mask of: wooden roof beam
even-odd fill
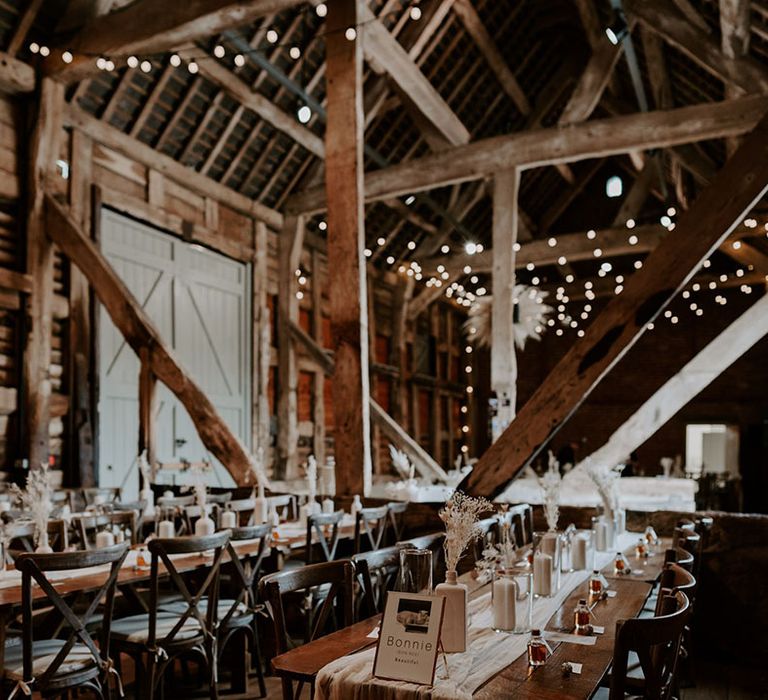
[[[471,0],[454,0],[453,9],[460,19],[466,30],[483,56],[502,87],[521,113],[527,116],[531,111],[531,105],[519,83],[507,64],[496,43],[482,21]]]
[[[649,29],[658,34],[692,60],[723,82],[736,87],[747,93],[760,92],[768,92],[768,73],[761,64],[748,56],[730,57],[723,52],[715,39],[698,29],[683,16],[666,3],[655,0],[625,0],[624,4],[628,15],[640,21]]]
[[[84,131],[95,141],[115,150],[191,189],[199,194],[216,198],[221,203],[237,211],[263,221],[274,230],[280,230],[283,219],[282,214],[231,189],[201,174],[120,131],[89,115],[79,108],[70,104],[65,107],[64,118],[65,125]]]
[[[601,249],[601,259],[624,255],[645,253],[653,249],[666,234],[666,229],[659,225],[638,226],[631,230],[621,226],[596,231],[596,238],[588,239],[584,232],[555,235],[557,246],[551,247],[546,239],[540,239],[521,244],[516,257],[516,268],[521,269],[531,262],[537,266],[556,265],[560,256],[565,256],[569,262],[593,259],[595,248]],[[472,256],[466,254],[438,256],[423,260],[421,264],[424,270],[434,270],[441,264],[449,273],[461,271],[467,264],[472,268],[473,274],[490,272],[492,268],[493,249],[489,248]],[[638,242],[634,245],[629,243],[630,236],[637,236]]]
[[[392,81],[403,91],[409,95],[412,102],[452,145],[469,143],[470,133],[427,79],[406,51],[366,6],[360,10],[362,26],[359,31],[362,39],[365,56],[372,68],[378,73],[387,73]]]
[[[568,126],[516,133],[485,139],[367,173],[365,177],[366,201],[376,201],[466,181],[475,180],[514,164],[527,168],[622,154],[635,149],[653,149],[741,134],[753,128],[768,108],[768,97],[750,96],[733,100],[589,121]],[[325,208],[324,188],[312,188],[288,199],[288,210],[301,213],[318,212]]]
[[[139,0],[111,13],[94,18],[73,36],[61,37],[60,50],[70,50],[75,58],[69,65],[57,60],[46,61],[46,70],[67,82],[79,80],[96,71],[94,55],[122,56],[163,52],[250,22],[260,17],[302,4],[304,0],[186,0],[182,2],[165,3],[154,0]]]
[[[507,483],[547,445],[558,430],[579,407],[595,387],[627,352],[657,316],[688,282],[713,250],[722,243],[768,189],[768,117],[764,117],[740,146],[715,179],[677,223],[674,235],[666,237],[649,256],[642,268],[628,279],[621,294],[613,298],[587,328],[584,336],[577,339],[521,410],[504,433],[479,460],[463,486],[472,494],[497,495]]]

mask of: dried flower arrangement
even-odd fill
[[[618,465],[610,468],[587,459],[585,462],[585,469],[595,484],[603,501],[605,512],[613,517],[619,508],[618,482],[625,465]]]
[[[263,497],[265,489],[269,487],[270,483],[266,472],[263,447],[259,447],[255,454],[249,454],[249,466],[251,473],[255,479],[255,483],[258,489],[259,497]]]
[[[544,475],[538,478],[539,484],[543,491],[544,509],[545,516],[549,531],[556,531],[559,517],[559,504],[562,481],[559,462],[551,451],[548,452],[548,468]]]
[[[17,484],[11,486],[12,493],[21,501],[23,510],[28,513],[35,525],[35,543],[47,540],[47,525],[53,509],[53,489],[47,463],[41,463],[40,468],[30,470],[26,480],[26,488],[22,490]]]
[[[493,506],[486,498],[469,496],[457,490],[446,503],[445,507],[440,511],[439,516],[445,525],[446,535],[444,542],[444,547],[446,559],[446,567],[448,571],[455,571],[462,554],[470,543],[482,535],[482,531],[477,524],[481,515],[493,510]]]

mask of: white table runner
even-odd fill
[[[516,635],[496,632],[491,629],[491,600],[490,591],[469,603],[470,621],[467,652],[448,655],[448,673],[443,655],[438,655],[434,686],[422,686],[410,683],[380,680],[372,677],[375,647],[335,660],[321,669],[316,680],[315,700],[410,700],[414,698],[429,698],[433,700],[469,700],[475,691],[488,680],[500,672],[526,651],[529,634]],[[533,607],[533,628],[544,628],[549,619],[578,586],[589,578],[590,570],[563,574],[560,590],[550,598],[536,598]],[[624,551],[636,541],[638,533],[626,533],[619,537],[614,552],[596,552],[594,569],[601,569],[612,561],[616,551]]]

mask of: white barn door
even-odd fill
[[[100,230],[102,251],[156,325],[160,333],[236,435],[248,446],[250,437],[250,268],[246,265],[177,238],[104,208]],[[138,358],[124,340],[104,309],[99,310],[99,481],[102,486],[122,486],[128,500],[137,496],[139,482],[136,461],[138,438]],[[162,462],[197,461],[209,457],[186,411],[162,383],[157,382],[156,457]],[[233,481],[224,467],[214,460],[213,484],[233,485]],[[166,475],[160,472],[159,481],[189,483],[189,475]]]

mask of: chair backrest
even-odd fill
[[[298,498],[293,494],[271,494],[266,497],[268,502],[269,508],[277,510],[281,519],[286,520],[295,520],[299,517]]]
[[[353,621],[353,598],[354,566],[350,560],[342,560],[319,563],[264,576],[258,584],[262,599],[268,606],[273,621],[277,655],[289,650],[289,639],[282,597],[288,593],[313,589],[319,586],[330,586],[318,611],[305,608],[307,616],[304,638],[305,643],[324,635],[332,622],[343,627],[351,625]],[[330,615],[335,610],[336,616]]]
[[[93,488],[81,488],[81,494],[86,506],[98,504],[99,502],[104,503],[109,503],[120,500],[121,491],[120,487],[95,487]]]
[[[659,616],[662,612],[662,606],[664,595],[672,595],[679,590],[684,593],[693,607],[697,586],[697,581],[692,573],[675,563],[670,562],[664,565],[659,579],[660,591],[657,600],[655,614]]]
[[[675,563],[687,571],[692,572],[694,563],[694,558],[692,554],[678,547],[665,550],[664,564]]]
[[[354,544],[355,553],[368,550],[376,550],[381,547],[388,525],[388,515],[389,511],[387,506],[363,508],[356,513]]]
[[[10,550],[17,550],[25,552],[33,552],[35,548],[36,525],[28,520],[16,521],[12,520],[5,525],[7,532],[6,539]],[[48,532],[49,546],[56,552],[64,552],[68,546],[68,523],[62,519],[49,519],[48,524]]]
[[[409,506],[409,502],[395,501],[387,503],[388,515],[390,526],[391,534],[387,536],[387,541],[394,543],[401,541],[405,533],[405,514]]]
[[[314,553],[318,548],[313,546],[313,532],[316,536],[318,546],[324,561],[331,561],[335,559],[339,538],[339,527],[345,512],[340,510],[329,514],[315,514],[307,516],[306,539],[306,563],[312,563]]]
[[[225,626],[230,619],[238,610],[242,604],[246,605],[251,613],[256,611],[257,583],[261,576],[264,560],[270,551],[272,526],[268,522],[257,526],[240,527],[230,530],[231,536],[227,546],[227,552],[230,560],[228,565],[233,571],[234,586],[239,592],[230,608],[226,611],[219,621],[220,626]],[[257,545],[246,555],[234,545],[245,540],[257,540]]]
[[[525,503],[510,506],[507,511],[507,516],[511,522],[516,544],[519,548],[533,542],[533,510],[532,505]]]
[[[170,538],[156,538],[149,541],[148,548],[151,555],[149,620],[147,644],[150,649],[156,646],[164,647],[174,642],[187,621],[194,618],[200,624],[201,636],[215,635],[217,626],[218,591],[219,573],[224,551],[230,539],[230,531],[227,530],[204,536],[190,536]],[[157,639],[157,621],[159,590],[159,565],[161,561],[166,569],[171,587],[181,595],[186,607],[175,624],[162,639]],[[213,551],[212,560],[207,565],[207,574],[199,585],[195,586],[190,578],[182,578],[171,556],[178,554],[198,555]],[[199,608],[200,601],[207,596],[206,615],[202,614]]]
[[[111,530],[114,525],[129,531],[128,543],[135,544],[137,540],[137,517],[135,511],[131,510],[124,511],[114,511],[110,513],[98,514],[80,514],[72,518],[72,523],[79,537],[84,549],[96,549],[96,534],[100,531]]]
[[[128,551],[128,544],[121,544],[96,551],[63,552],[50,554],[22,553],[16,560],[16,568],[22,573],[22,644],[23,680],[29,685],[34,681],[35,690],[44,692],[65,661],[75,644],[81,644],[87,647],[96,666],[106,672],[112,665],[109,654],[109,639],[116,583],[119,571]],[[34,643],[33,580],[46,596],[46,603],[54,608],[61,617],[63,624],[62,632],[69,632],[65,642],[42,673],[35,673],[33,647]],[[48,580],[46,572],[85,568],[104,565],[111,565],[104,582],[85,610],[74,610],[65,598]],[[103,600],[104,604],[99,611],[102,616],[100,647],[96,645],[87,627]]]
[[[225,510],[229,510],[235,513],[237,521],[239,527],[247,527],[255,524],[253,521],[255,505],[255,498],[247,498],[245,499],[238,499],[229,501],[224,508],[219,514],[219,518]]]
[[[669,700],[673,689],[677,664],[683,631],[690,617],[691,608],[685,593],[677,592],[672,596],[663,595],[666,614],[649,618],[637,618],[617,622],[609,700],[623,700],[628,689],[627,682],[628,659],[631,650],[637,654],[644,677],[644,697],[650,700]]]
[[[388,547],[357,554],[352,557],[357,581],[360,586],[361,594],[356,601],[355,611],[357,619],[362,619],[383,611],[387,591],[392,590],[397,581],[400,561],[401,546]]]

